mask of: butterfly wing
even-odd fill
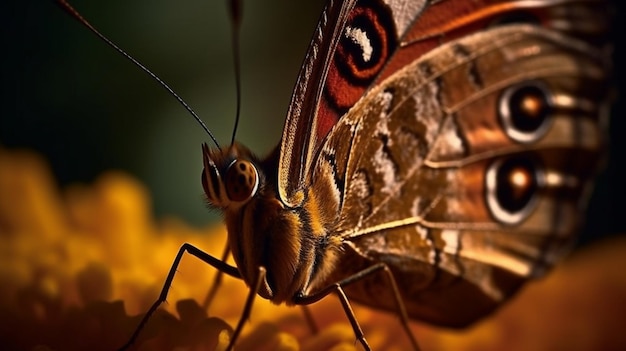
[[[293,94],[288,113],[281,143],[278,176],[278,189],[280,199],[289,206],[297,206],[301,200],[298,191],[302,189],[315,157],[329,131],[337,122],[361,97],[367,89],[373,85],[397,47],[397,39],[405,34],[410,24],[425,7],[428,1],[395,0],[378,1],[374,0],[350,0],[346,1],[330,1],[324,10],[310,45]],[[367,25],[360,28],[346,31],[347,23],[361,23]],[[367,49],[375,54],[366,58]]]
[[[334,274],[319,286],[347,276],[376,262],[386,262],[394,273],[411,317],[446,326],[463,326],[486,314],[514,292],[523,281],[544,271],[570,247],[580,223],[580,213],[603,146],[603,114],[607,63],[602,51],[588,41],[533,24],[512,24],[494,26],[479,32],[452,39],[407,63],[383,77],[333,127],[324,142],[308,181],[313,187],[333,180],[339,211],[333,232],[344,240],[345,250]],[[371,306],[394,310],[393,298],[383,277],[364,280],[348,288],[348,296]],[[454,3],[450,0],[439,5]]]

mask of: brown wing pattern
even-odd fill
[[[402,0],[351,0],[349,1],[330,1],[324,10],[310,46],[296,85],[288,113],[280,147],[280,163],[278,175],[278,187],[280,200],[289,206],[298,206],[302,199],[298,192],[302,189],[306,176],[310,170],[312,162],[326,136],[342,115],[360,99],[367,89],[371,87],[397,49],[398,39],[404,35],[412,22],[430,1]]]
[[[340,211],[334,232],[344,239],[346,253],[336,272],[328,281],[350,274],[377,261],[387,262],[398,280],[410,317],[448,326],[463,326],[492,310],[502,300],[513,293],[525,278],[536,275],[552,264],[570,246],[579,225],[580,212],[602,148],[602,114],[606,92],[606,63],[602,52],[588,42],[531,24],[511,24],[490,29],[445,43],[392,74],[370,91],[341,119],[328,135],[309,181],[312,186],[326,177],[332,177],[337,185]],[[372,306],[393,309],[392,298],[382,277],[365,280],[347,289],[350,297]]]
[[[605,28],[604,14],[593,10],[602,5],[602,0],[548,0],[530,1],[508,0],[330,0],[323,12],[308,51],[292,96],[280,147],[280,158],[278,174],[278,190],[281,201],[291,207],[299,206],[302,199],[301,192],[312,164],[322,145],[324,139],[332,127],[367,90],[425,53],[445,43],[492,25],[513,21],[524,21],[529,19],[544,27],[578,36],[603,37]],[[373,49],[375,55],[366,62],[360,60],[367,49]],[[368,45],[364,46],[358,35],[365,36]],[[354,25],[351,31],[345,28]],[[359,27],[363,32],[355,31]]]

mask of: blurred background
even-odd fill
[[[2,11],[2,34],[6,42],[2,46],[2,94],[0,132],[0,146],[30,148],[42,153],[49,161],[60,185],[76,182],[90,182],[104,170],[122,169],[141,179],[149,188],[154,200],[154,211],[157,216],[176,215],[197,226],[217,219],[205,208],[200,180],[202,166],[201,143],[211,140],[177,101],[143,72],[101,41],[58,7],[53,0],[39,1],[14,0],[9,11]],[[107,1],[77,0],[70,3],[97,28],[165,81],[199,114],[222,145],[230,144],[234,120],[236,102],[230,21],[224,1],[190,0],[178,3],[167,0]],[[291,93],[305,52],[324,1],[271,0],[267,1],[245,1],[241,43],[243,101],[241,122],[236,138],[263,157],[279,142]]]
[[[186,111],[156,83],[67,15],[52,0],[40,1],[8,0],[0,4],[2,90],[0,108],[0,147],[32,149],[44,155],[50,164],[61,187],[74,182],[91,182],[105,170],[122,169],[142,180],[153,196],[154,212],[157,217],[173,215],[195,225],[202,225],[218,219],[204,207],[200,179],[202,164],[200,144],[210,140]],[[71,3],[97,28],[163,79],[197,111],[223,146],[230,142],[235,112],[235,92],[232,57],[230,22],[224,1],[188,0],[176,3],[169,0],[76,0]],[[241,44],[243,100],[241,121],[237,139],[263,156],[278,143],[293,86],[324,1],[256,0],[245,1]],[[588,219],[581,241],[585,243],[601,237],[626,231],[625,211],[626,191],[624,120],[624,101],[617,95],[612,118],[610,161],[599,179],[589,210]],[[615,85],[624,92],[624,52],[619,33],[624,33],[623,2],[614,1],[616,13]]]

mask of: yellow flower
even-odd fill
[[[192,228],[175,219],[152,219],[147,191],[139,182],[120,172],[104,173],[94,185],[77,185],[59,192],[44,162],[31,152],[0,150],[0,350],[114,350],[125,342],[158,294],[174,257],[183,242],[189,242],[219,258],[226,241],[223,227]],[[424,350],[626,350],[626,313],[626,276],[622,271],[625,266],[626,240],[617,238],[579,252],[546,279],[532,283],[516,298],[492,316],[466,331],[447,331],[415,323],[412,327]],[[138,350],[223,350],[240,315],[248,290],[243,282],[225,276],[215,300],[207,312],[200,306],[213,281],[216,271],[193,257],[185,257],[174,280],[167,302],[152,318],[132,348]],[[259,297],[255,302],[251,317],[237,346],[237,350],[356,350],[360,348],[336,298],[330,296],[310,308],[321,330],[312,334],[300,309],[273,305]],[[408,350],[410,345],[395,316],[356,306],[356,315],[373,350]]]

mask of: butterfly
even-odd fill
[[[408,326],[409,318],[445,327],[464,327],[489,314],[515,293],[528,279],[541,276],[571,248],[602,152],[607,119],[607,79],[610,69],[606,39],[608,10],[606,2],[598,0],[430,0],[331,0],[324,8],[296,84],[280,142],[268,156],[261,159],[237,141],[227,147],[203,148],[202,183],[209,205],[223,212],[229,238],[225,255],[234,257],[236,268],[186,243],[180,250],[160,296],[142,322],[132,340],[166,296],[180,258],[190,252],[224,273],[243,279],[251,291],[229,347],[234,345],[257,294],[278,304],[307,305],[336,292],[363,348],[370,349],[350,306],[351,301],[398,314],[415,350],[419,348]]]

